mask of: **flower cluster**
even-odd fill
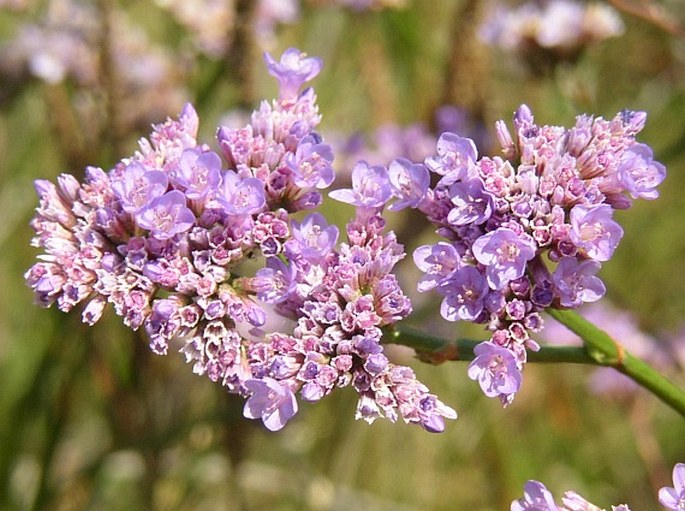
[[[178,119],[155,126],[150,138],[140,140],[140,150],[109,171],[88,167],[83,185],[70,175],[61,174],[56,185],[42,179],[35,184],[41,203],[31,224],[36,232],[34,244],[45,251],[24,276],[42,306],[56,305],[65,312],[84,302],[83,321],[94,325],[108,302],[131,329],[145,328],[153,352],[165,355],[175,340],[182,340],[182,349],[194,371],[222,384],[228,391],[246,397],[245,417],[262,419],[268,429],[279,430],[297,412],[296,392],[306,401],[317,401],[337,387],[353,386],[360,396],[356,416],[370,422],[380,417],[417,424],[430,431],[443,431],[445,418],[456,418],[455,412],[437,399],[416,378],[411,369],[390,363],[380,343],[383,328],[405,317],[412,308],[391,270],[405,254],[392,233],[384,233],[384,221],[374,210],[360,210],[347,227],[348,243],[337,244],[339,231],[316,212],[298,221],[291,214],[320,205],[321,191],[333,182],[332,151],[314,130],[320,119],[314,91],[301,86],[319,73],[322,62],[291,48],[277,61],[266,53],[266,68],[279,82],[279,99],[262,103],[247,126],[235,129],[220,126],[216,136],[221,154],[196,140],[199,119],[191,105],[187,105]],[[253,271],[259,256],[264,266]]]
[[[479,157],[473,141],[448,132],[440,136],[435,155],[428,157],[422,165],[399,159],[391,163],[386,174],[364,172],[361,187],[378,200],[397,199],[389,209],[411,206],[422,211],[445,240],[417,248],[413,255],[415,263],[424,273],[418,285],[419,291],[437,290],[443,297],[440,314],[449,321],[463,320],[485,324],[492,333],[491,339],[477,347],[468,375],[478,382],[486,395],[499,397],[506,406],[512,400],[521,383],[520,371],[526,360],[526,349],[539,349],[529,334],[540,330],[543,324],[540,314],[546,307],[575,308],[583,303],[597,301],[605,294],[605,286],[597,276],[601,263],[609,260],[623,235],[621,227],[612,219],[613,209],[629,207],[633,198],[656,199],[658,186],[665,177],[665,167],[652,159],[652,150],[634,138],[643,127],[647,116],[641,112],[623,111],[610,120],[579,115],[573,128],[537,125],[529,108],[524,105],[514,114],[515,138],[502,120],[497,123],[497,134],[503,150],[503,157]],[[430,173],[438,182],[430,187]]]
[[[619,14],[610,6],[595,2],[586,4],[573,0],[547,0],[540,2],[527,2],[513,9],[498,8],[480,28],[481,37],[489,44],[510,52],[514,52],[523,57],[533,70],[562,61],[575,60],[586,46],[623,34],[624,26]]]
[[[543,483],[530,479],[524,486],[524,497],[512,502],[510,511],[605,511],[591,503],[575,492],[567,490],[562,498],[562,507],[556,504],[552,495]],[[677,463],[673,470],[673,482],[675,487],[664,487],[659,490],[658,498],[660,503],[670,511],[679,511],[685,508],[685,464]],[[631,511],[627,505],[623,504],[618,506],[611,506],[612,511]]]

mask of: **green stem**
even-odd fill
[[[628,352],[620,343],[613,339],[605,332],[583,318],[574,311],[566,310],[550,310],[546,311],[555,319],[580,336],[584,343],[586,352],[599,364],[613,368],[629,377],[656,396],[673,409],[685,417],[685,391],[677,386],[647,363]]]
[[[473,349],[483,341],[466,339],[445,340],[408,327],[396,327],[390,334],[391,341],[388,343],[403,345],[415,349],[417,355],[422,361],[436,364],[448,361],[472,361],[475,357]],[[527,361],[539,363],[571,363],[591,365],[602,365],[597,361],[589,356],[583,347],[567,346],[542,346],[540,350],[536,352],[529,351]]]
[[[611,367],[624,374],[649,391],[685,418],[685,392],[648,364],[630,353],[620,344],[603,331],[573,311],[551,309],[546,311],[555,319],[580,336],[584,343],[583,347],[561,346],[542,346],[538,352],[529,351],[527,361],[539,363],[573,363]],[[474,349],[481,341],[465,339],[445,340],[408,327],[397,327],[388,331],[389,343],[407,346],[415,349],[420,360],[436,364],[448,361],[469,361],[474,359]]]

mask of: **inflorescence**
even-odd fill
[[[45,251],[25,275],[41,305],[56,304],[65,313],[84,301],[83,320],[92,326],[109,302],[131,329],[145,328],[153,351],[165,355],[173,339],[183,339],[182,351],[194,370],[246,398],[245,417],[262,419],[267,428],[278,431],[298,410],[295,392],[305,401],[317,401],[337,387],[353,386],[360,396],[356,417],[372,422],[378,417],[418,424],[431,431],[443,431],[445,418],[456,418],[456,413],[431,394],[408,367],[393,365],[383,353],[381,329],[407,316],[412,308],[391,270],[405,254],[392,232],[384,232],[385,220],[372,208],[360,208],[347,227],[347,242],[338,244],[339,230],[314,211],[298,221],[291,214],[316,208],[322,201],[321,191],[333,182],[332,150],[314,130],[320,119],[313,89],[301,87],[319,73],[322,62],[289,48],[278,62],[266,54],[267,69],[279,82],[279,99],[262,103],[247,126],[239,129],[218,128],[217,137],[221,155],[196,140],[198,117],[189,104],[178,118],[155,127],[150,139],[140,140],[140,150],[108,171],[89,166],[83,185],[70,175],[62,174],[55,184],[40,179],[35,185],[41,201],[32,225],[37,234],[33,243]],[[262,260],[262,267],[250,274],[251,260]]]
[[[244,416],[262,420],[268,429],[279,430],[298,410],[296,394],[304,401],[318,401],[337,387],[352,386],[360,396],[355,417],[371,422],[380,417],[417,424],[430,431],[443,431],[445,418],[454,419],[457,414],[420,383],[411,369],[388,361],[381,342],[383,331],[410,314],[411,306],[392,270],[406,254],[392,231],[386,231],[383,212],[414,208],[431,220],[444,240],[416,249],[412,258],[423,272],[418,291],[436,290],[444,296],[440,312],[447,321],[465,320],[487,325],[492,337],[478,346],[468,372],[486,394],[509,404],[520,386],[527,350],[539,348],[529,335],[542,329],[541,313],[546,307],[571,308],[600,299],[606,289],[596,274],[602,262],[609,260],[623,233],[612,217],[613,209],[629,207],[632,198],[655,198],[666,169],[652,158],[652,150],[634,139],[645,123],[645,113],[624,111],[610,121],[581,115],[572,129],[537,125],[525,105],[514,116],[515,137],[501,120],[496,126],[503,156],[479,158],[473,141],[453,133],[442,134],[434,154],[419,164],[400,157],[386,166],[358,162],[352,171],[352,188],[330,191],[331,198],[356,206],[355,217],[346,225],[346,241],[339,242],[339,229],[314,210],[333,181],[333,151],[315,130],[321,119],[313,90],[302,86],[319,73],[322,63],[291,48],[277,61],[266,53],[266,67],[279,83],[279,99],[261,104],[246,127],[217,129],[218,153],[196,139],[199,119],[189,104],[177,119],[155,126],[150,138],[140,140],[140,150],[108,171],[89,166],[84,183],[65,173],[54,184],[41,179],[35,183],[41,203],[33,220],[34,244],[45,251],[25,275],[42,306],[56,305],[65,312],[84,302],[83,321],[94,325],[109,302],[130,328],[146,330],[153,352],[164,355],[176,339],[194,371],[246,398]]]

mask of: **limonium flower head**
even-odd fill
[[[466,320],[484,324],[491,332],[491,339],[479,349],[469,369],[469,376],[478,381],[486,394],[509,404],[520,386],[527,349],[539,349],[529,335],[544,327],[540,313],[547,307],[572,308],[601,299],[607,290],[598,275],[602,263],[611,259],[624,232],[612,216],[615,209],[629,207],[634,198],[654,199],[666,172],[662,164],[653,161],[651,149],[634,139],[647,120],[643,112],[622,111],[610,120],[581,115],[572,128],[536,124],[531,109],[524,104],[514,113],[514,134],[503,121],[497,122],[497,135],[502,147],[502,156],[478,156],[474,142],[452,133],[444,133],[437,142],[435,154],[425,158],[425,168],[435,175],[434,186],[426,188],[423,197],[406,204],[423,212],[444,239],[436,244],[417,247],[413,261],[424,274],[418,285],[419,291],[437,290],[443,297],[440,314],[449,321]],[[397,201],[404,208],[406,193],[392,186],[385,202]]]
[[[89,166],[83,184],[67,174],[59,177],[56,184],[40,179],[35,184],[40,203],[31,224],[36,233],[33,244],[44,252],[24,276],[40,304],[68,311],[83,303],[83,321],[95,324],[109,303],[133,330],[144,328],[153,352],[161,355],[178,346],[194,372],[245,398],[244,417],[261,420],[269,430],[280,430],[298,411],[297,398],[314,403],[338,388],[351,387],[360,395],[355,417],[371,422],[381,417],[418,425],[431,432],[444,431],[446,419],[456,419],[456,412],[433,395],[410,369],[390,362],[381,343],[383,331],[411,313],[411,304],[392,271],[405,254],[379,212],[394,190],[386,169],[360,163],[353,189],[338,195],[360,207],[346,227],[346,239],[316,211],[294,220],[293,213],[319,205],[322,191],[333,182],[331,149],[314,130],[320,119],[313,89],[298,90],[320,70],[320,61],[290,48],[278,62],[267,56],[267,64],[282,86],[277,101],[261,103],[245,127],[221,127],[216,131],[220,154],[196,139],[199,120],[191,104],[186,106],[179,117],[155,126],[149,138],[140,140],[140,149],[108,171]],[[416,205],[428,185],[420,170],[409,166],[408,175],[395,180],[395,189],[409,205]]]

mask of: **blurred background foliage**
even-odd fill
[[[136,139],[148,133],[150,124],[177,114],[185,100],[198,106],[202,139],[211,141],[215,127],[230,112],[247,112],[277,91],[261,62],[262,49],[277,55],[291,45],[324,59],[324,70],[314,83],[323,117],[321,132],[331,139],[372,132],[386,123],[431,125],[437,107],[448,103],[462,109],[474,125],[489,129],[479,150],[493,155],[494,120],[508,119],[521,102],[529,104],[540,123],[568,125],[582,112],[610,117],[623,108],[648,111],[648,125],[640,137],[670,169],[659,199],[617,214],[626,234],[612,261],[602,271],[611,303],[632,312],[641,328],[665,345],[685,326],[685,22],[683,0],[614,0],[626,29],[623,34],[586,49],[571,61],[553,61],[543,69],[527,66],[522,57],[483,44],[477,30],[494,5],[483,0],[408,1],[399,6],[358,11],[322,2],[284,2],[300,9],[288,22],[258,28],[259,1],[226,1],[229,17],[208,16],[221,44],[197,43],[198,36],[215,32],[189,28],[165,1],[100,0],[82,3],[91,10],[92,38],[82,41],[95,57],[91,76],[49,74],[40,80],[19,61],[20,51],[13,43],[27,24],[45,25],[46,12],[59,18],[59,1],[0,1],[0,44],[3,48],[0,102],[0,509],[319,510],[505,510],[530,478],[542,480],[555,495],[572,488],[600,506],[626,502],[634,509],[656,509],[656,489],[670,482],[670,467],[685,460],[685,420],[643,391],[598,397],[587,385],[591,367],[528,365],[523,388],[508,410],[483,396],[460,362],[428,367],[401,349],[394,356],[410,364],[438,396],[461,413],[440,436],[400,424],[354,422],[354,393],[338,391],[315,406],[306,405],[282,433],[269,433],[258,423],[242,419],[242,403],[205,378],[196,378],[178,353],[159,358],[149,351],[143,334],[130,333],[111,312],[92,329],[81,324],[79,316],[35,307],[22,276],[35,259],[28,222],[37,203],[31,181],[68,172],[80,177],[87,163],[108,168],[135,149]],[[437,296],[414,296],[416,273],[409,262],[400,269],[405,288],[415,299],[416,313],[408,322],[435,333],[483,338],[484,332],[436,319]],[[434,236],[407,216],[396,215],[394,225],[409,250]],[[343,224],[352,210],[324,205],[334,218]],[[684,386],[682,359],[670,367],[672,377]],[[88,65],[86,57],[67,47],[76,65]],[[67,10],[60,23],[82,23]]]

